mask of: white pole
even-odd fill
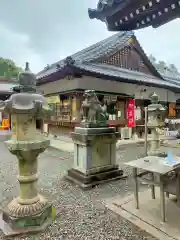
[[[148,110],[147,112],[148,108],[146,106],[145,108],[145,146],[144,144],[145,148],[145,156],[147,156],[147,144],[148,130],[147,126],[148,116]]]

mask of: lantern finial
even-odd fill
[[[153,104],[157,104],[159,102],[159,98],[157,94],[154,92],[151,96],[151,103]]]
[[[26,62],[25,67],[25,71],[30,71],[29,66],[29,62]]]

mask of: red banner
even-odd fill
[[[127,118],[128,124],[127,124],[129,128],[134,128],[135,126],[135,101],[134,99],[130,99],[127,105]]]

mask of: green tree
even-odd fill
[[[163,61],[159,61],[157,64],[157,65],[160,69],[165,70],[168,68],[166,63]]]
[[[156,64],[156,58],[151,54],[150,53],[149,60],[154,64]]]
[[[1,57],[0,58],[0,76],[2,76],[6,77],[10,79],[12,78],[16,78],[17,79],[19,72],[24,71],[19,67],[15,65],[17,64],[13,63],[15,62],[9,59],[5,59]]]
[[[178,69],[177,68],[174,64],[170,64],[169,66],[169,70],[174,73],[178,73]]]

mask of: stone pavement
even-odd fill
[[[118,195],[122,198],[132,194],[133,187],[133,183],[131,178],[124,180],[120,180],[100,185],[88,191],[83,191],[76,186],[70,183],[64,179],[64,175],[66,174],[68,169],[72,167],[73,161],[73,153],[71,154],[65,151],[61,151],[54,148],[50,148],[39,156],[39,170],[40,176],[38,184],[41,193],[49,199],[57,209],[57,217],[53,224],[40,234],[12,238],[18,240],[44,240],[48,239],[55,240],[59,239],[64,240],[111,240],[115,239],[126,240],[157,240],[157,239],[128,221],[123,217],[116,214],[106,208],[103,201]],[[0,146],[1,157],[0,155],[0,198],[1,208],[4,208],[11,199],[18,194],[18,184],[17,180],[18,168],[18,162],[15,156],[11,155],[1,141]],[[127,151],[121,148],[116,152],[117,156],[117,162],[127,175],[131,176],[132,171],[129,167],[124,165],[125,162],[141,157],[144,152],[144,147],[140,145],[132,144],[131,151]],[[63,137],[64,144],[72,143],[70,139],[66,137]],[[0,240],[5,239],[2,233],[0,231]],[[172,149],[175,154],[180,151],[178,149]],[[162,147],[162,151],[166,151],[168,149]],[[145,190],[146,185],[140,186]]]
[[[74,145],[70,137],[68,136],[60,136],[56,138],[55,138],[51,135],[50,135],[46,138],[50,139],[50,143],[53,148],[68,152],[73,152],[74,150]],[[134,145],[144,144],[144,139],[138,139],[136,140],[130,139],[126,140],[118,140],[117,145],[116,143],[116,148],[118,149],[122,147],[131,145],[136,144]],[[167,136],[163,136],[162,135],[161,140],[165,141],[166,140],[171,140],[175,138],[173,137]],[[148,141],[152,140],[151,139],[149,136]]]
[[[167,140],[164,142],[164,146],[171,148],[180,148],[180,139],[174,139],[172,140]]]
[[[4,141],[9,139],[11,135],[11,131],[7,130],[0,130],[0,141]]]
[[[69,168],[71,168],[73,162],[72,157],[66,158],[69,153],[51,148],[39,156],[39,178],[38,185],[40,192],[50,200],[56,208],[57,212],[57,216],[53,224],[44,231],[36,235],[20,236],[11,238],[17,240],[59,240],[116,240],[158,240],[149,234],[129,222],[122,217],[117,215],[105,207],[103,203],[105,199],[120,195],[121,197],[129,195],[132,191],[133,185],[131,179],[112,182],[110,182],[87,191],[83,191],[76,186],[70,183],[63,178]],[[0,146],[1,157],[0,155],[0,198],[1,208],[4,208],[11,199],[18,194],[18,183],[17,179],[18,171],[18,162],[15,156],[11,155],[1,141]],[[134,147],[129,151],[117,151],[117,159],[120,166],[124,169],[127,174],[131,174],[131,169],[124,167],[124,162],[137,158],[142,154],[144,150],[143,147]],[[0,240],[6,239],[0,231]]]
[[[74,145],[70,136],[66,135],[59,136],[56,138],[55,139],[53,135],[49,135],[47,138],[51,141],[50,142],[51,147],[59,150],[71,153],[74,151]],[[118,140],[116,145],[116,149],[118,149],[125,146],[134,145],[134,144],[140,146],[138,145],[144,144],[144,139],[140,138],[142,139],[133,140],[133,139],[122,140]],[[166,143],[164,144],[167,146],[173,147],[173,146],[180,147],[180,145],[178,146],[177,145],[177,141],[180,141],[174,138],[176,137],[168,136],[161,136],[161,140]],[[11,132],[9,131],[0,131],[0,141],[3,141],[9,139],[11,135]],[[151,139],[150,135],[148,138],[148,141],[152,140]]]
[[[162,222],[160,210],[160,192],[158,186],[156,189],[156,199],[152,199],[150,189],[139,193],[140,204],[140,208],[138,209],[135,208],[135,202],[133,194],[127,197],[123,198],[119,196],[109,199],[105,201],[105,205],[114,212],[125,218],[141,228],[145,230],[151,234],[155,237],[159,239],[166,240],[180,240],[180,219],[179,217],[180,213],[180,209],[177,204],[174,198],[166,198],[166,223]]]

